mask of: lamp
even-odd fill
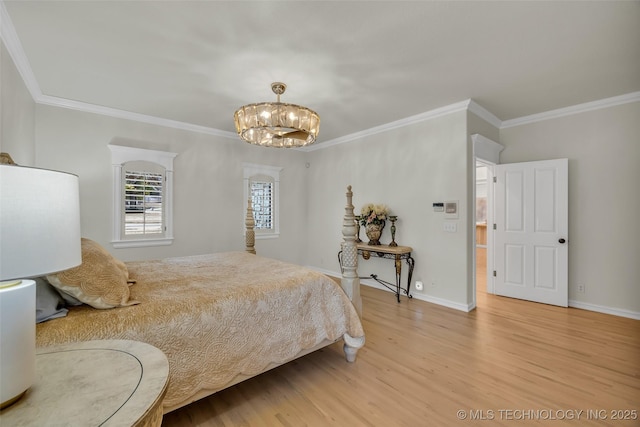
[[[35,381],[35,352],[36,288],[34,280],[20,280],[20,278],[35,277],[64,270],[78,265],[82,262],[79,205],[78,176],[72,174],[42,169],[0,163],[0,409],[18,400]]]
[[[272,90],[277,96],[277,102],[268,102],[245,105],[237,110],[234,115],[235,126],[240,138],[249,143],[256,145],[281,148],[302,147],[314,143],[319,131],[320,119],[317,113],[305,107],[293,104],[280,103],[280,95],[286,91],[286,84],[279,82],[274,82],[271,86]]]

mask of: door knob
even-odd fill
[[[559,241],[559,243],[563,244],[567,241],[563,238],[561,238],[557,241]]]

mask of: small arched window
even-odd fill
[[[168,152],[135,148],[109,144],[112,154],[113,180],[113,246],[117,248],[165,245],[171,244],[173,240],[172,210],[173,190],[173,159],[177,154]]]
[[[279,236],[279,188],[281,167],[277,167],[244,163],[243,165],[244,171],[244,208],[243,212],[246,212],[248,198],[251,198],[254,215],[255,225],[255,235],[257,239],[264,238],[274,238]]]

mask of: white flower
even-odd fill
[[[361,210],[360,223],[364,226],[371,223],[376,224],[380,224],[387,219],[389,213],[389,209],[386,205],[382,204],[374,204],[370,203],[363,206]]]

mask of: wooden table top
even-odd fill
[[[162,418],[162,402],[168,382],[169,366],[166,356],[159,349],[141,342],[121,340],[97,340],[39,348],[36,357],[36,381],[20,400],[0,412],[0,426],[20,425],[135,426],[159,426]]]
[[[357,243],[357,250],[363,250],[373,252],[378,252],[392,254],[404,254],[412,252],[412,248],[408,246],[400,246],[378,245],[369,245],[363,242],[361,243]]]

